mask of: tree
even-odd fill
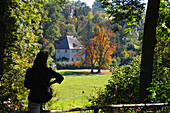
[[[156,32],[157,22],[159,14],[158,14],[160,2],[160,0],[148,0],[148,5],[146,14],[146,18],[144,28],[144,33],[143,40],[142,51],[141,66],[140,83],[140,93],[139,91],[140,102],[150,102],[149,100],[145,100],[150,93],[149,92],[147,89],[148,88],[151,86],[152,79],[153,67],[153,62],[154,50],[156,42]]]
[[[98,63],[97,61],[98,65],[98,72],[99,74],[101,72],[101,68],[104,67],[108,68],[108,66],[109,68],[112,60],[111,56],[113,53],[113,45],[110,45],[110,41],[111,43],[109,35],[112,33],[108,31],[110,30],[107,30],[107,28],[101,27],[101,28],[97,26],[98,31],[96,32],[97,36],[94,37],[95,40],[97,45],[99,46],[96,46],[98,53]]]
[[[134,104],[138,102],[139,83],[140,69],[140,61],[138,57],[137,56],[134,60],[127,65],[123,65],[118,67],[110,68],[114,71],[112,71],[112,75],[107,84],[104,90],[102,89],[98,89],[97,87],[95,95],[90,98],[89,100],[91,101],[92,105],[104,105],[121,104],[125,104],[134,103]],[[114,111],[114,109],[105,109],[101,111],[103,112],[110,113]],[[127,110],[125,109],[119,109],[119,112],[127,112]],[[133,112],[134,108],[133,110],[128,110],[128,112]],[[97,92],[97,96],[96,94]]]
[[[80,35],[80,40],[82,41],[84,45],[88,45],[89,39],[91,39],[93,37],[94,29],[93,25],[92,20],[88,20],[86,24],[83,26],[81,27],[83,27],[78,33],[79,37]]]
[[[170,3],[169,3],[164,0],[162,0],[160,6],[159,12],[159,16],[157,30],[157,35],[156,33],[157,38],[157,42],[155,50],[155,56],[158,56],[156,57],[162,59],[160,64],[163,66],[163,65],[169,68],[170,68],[170,55],[169,51],[170,45],[169,47],[170,41],[169,42],[170,38],[170,20],[169,22],[170,16]],[[159,60],[158,58],[157,60]]]
[[[19,0],[1,0],[0,3],[0,18],[1,16],[0,23],[0,46],[0,91],[1,89],[0,96],[0,112],[12,112],[15,110],[21,110],[26,109],[24,105],[28,102],[26,100],[28,92],[27,91],[24,87],[23,84],[24,78],[26,71],[27,68],[31,66],[36,55],[37,54],[40,47],[40,44],[37,43],[38,39],[42,37],[42,26],[39,24],[44,20],[48,20],[46,13],[44,10],[44,5],[47,1],[46,0],[40,1],[34,0],[30,1],[26,0],[27,1]],[[63,0],[57,2],[62,4]]]
[[[48,10],[48,15],[47,15],[50,19],[50,21],[48,20],[44,22],[42,22],[43,28],[43,36],[47,39],[52,43],[53,43],[58,40],[58,39],[61,35],[59,26],[60,22],[64,17],[62,13],[63,9],[62,8],[58,2],[57,3],[53,0],[51,0],[49,3],[44,6],[44,8],[47,12]]]
[[[140,2],[143,0],[111,0],[111,3],[110,0],[98,0],[102,3],[102,7],[105,8],[106,13],[109,15],[110,18],[111,16],[114,23],[127,22],[128,20],[129,24],[135,24],[136,21],[140,20],[144,11],[144,3]]]
[[[93,23],[98,24],[104,20],[104,19],[101,14],[97,13],[94,13],[94,18],[92,19]]]
[[[92,6],[93,14],[97,12],[98,13],[104,13],[104,9],[103,9],[101,4],[99,0],[95,0]]]
[[[43,37],[47,40],[45,41],[41,41],[41,39],[39,39],[41,43],[39,44],[42,44],[42,49],[44,49],[48,51],[50,56],[55,59],[55,50],[56,42],[60,41],[63,36],[62,31],[63,29],[60,28],[61,24],[63,24],[64,19],[62,18],[64,18],[63,11],[64,7],[63,7],[65,3],[67,3],[68,0],[49,0],[47,4],[44,5],[44,10],[47,12],[48,20],[44,21],[45,22],[41,22],[41,24],[43,27]],[[46,43],[47,41],[48,43],[48,44]],[[43,38],[42,40],[44,40]]]
[[[146,16],[144,31],[143,43],[142,50],[141,66],[140,85],[140,91],[139,95],[140,99],[139,98],[140,102],[148,102],[148,100],[146,101],[144,101],[149,93],[147,90],[147,89],[150,85],[152,80],[153,62],[154,49],[156,41],[156,36],[155,38],[156,32],[156,26],[158,18],[158,12],[159,8],[160,0],[155,1],[153,0],[149,0],[148,2],[148,6]],[[142,19],[141,18],[144,8],[144,3],[143,5],[140,1],[142,0],[128,0],[126,1],[122,0],[116,1],[118,0],[112,0],[112,3],[109,2],[104,0],[99,0],[102,2],[103,6],[108,8],[106,12],[111,16],[109,17],[115,17],[112,19],[116,22],[124,21],[128,21],[131,24],[135,24],[136,20]]]
[[[89,64],[91,67],[91,73],[93,73],[93,70],[95,65],[97,61],[97,57],[96,59],[97,55],[96,57],[97,51],[95,47],[95,44],[93,43],[95,43],[93,38],[91,39],[90,40],[88,46],[86,48],[86,60]]]
[[[96,26],[97,30],[95,35],[96,35],[95,37],[90,40],[89,44],[86,49],[87,51],[86,55],[87,54],[88,55],[87,58],[90,62],[91,63],[92,71],[90,72],[93,72],[93,68],[95,64],[98,68],[98,73],[102,72],[101,71],[101,68],[109,68],[112,61],[111,55],[113,54],[113,45],[111,45],[111,43],[109,35],[111,34],[107,28],[102,26],[101,28],[98,26]]]
[[[7,43],[11,43],[11,47],[15,39],[11,38],[12,36],[13,38],[12,32],[16,31],[15,27],[14,29],[15,23],[16,20],[12,17],[10,17],[10,11],[9,7],[15,7],[12,5],[10,5],[11,1],[1,0],[3,1],[0,1],[1,8],[0,9],[0,17],[1,15],[0,23],[1,27],[0,25],[0,46],[1,44],[0,49],[0,79],[1,81],[4,73],[3,71],[4,69],[4,54],[6,46]]]
[[[17,109],[24,109],[23,99],[24,100],[26,100],[27,95],[26,97],[27,92],[23,85],[23,82],[26,69],[31,65],[36,53],[40,46],[37,42],[38,37],[42,37],[42,32],[40,24],[40,22],[46,18],[45,11],[44,13],[43,6],[44,2],[32,1],[9,0],[6,1],[2,0],[0,4],[1,6],[1,17],[0,21],[1,27],[1,31],[0,31],[2,42],[0,42],[2,46],[0,55],[1,55],[1,66],[4,67],[0,69],[0,86],[1,90],[0,95],[0,112],[9,112],[13,111]]]

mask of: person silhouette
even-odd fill
[[[32,68],[28,68],[25,77],[24,85],[27,89],[31,89],[30,90],[28,98],[29,102],[28,103],[28,111],[31,113],[40,113],[42,104],[43,104],[49,101],[52,97],[52,89],[50,87],[52,84],[57,83],[61,84],[61,83],[64,79],[62,75],[52,70],[52,68],[47,67],[48,52],[44,51],[40,51],[37,55]],[[55,78],[55,80],[51,81],[52,78]]]

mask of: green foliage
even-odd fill
[[[169,96],[170,92],[170,83],[169,85],[170,81],[169,77],[167,78],[165,79],[167,80],[161,80],[163,81],[158,80],[154,80],[151,85],[153,86],[149,88],[148,89],[151,94],[151,95],[148,96],[148,98],[150,98],[152,102],[159,102],[157,103],[162,102],[166,102],[170,101],[170,94]],[[170,74],[169,72],[170,72],[170,70],[167,74],[169,74]]]
[[[59,23],[63,18],[62,12],[63,10],[60,4],[59,4],[53,0],[49,2],[49,3],[44,6],[44,11],[45,9],[48,13],[48,18],[50,18],[50,22],[49,20],[45,22],[42,23],[43,27],[43,32],[44,30],[43,36],[47,39],[52,43],[53,43],[57,40],[58,40],[57,38],[61,36],[60,32]]]
[[[155,59],[158,63],[154,65],[157,66],[163,64],[164,66],[169,67],[170,67],[170,50],[169,52],[170,46],[169,47],[170,41],[170,22],[169,24],[170,18],[170,7],[169,9],[170,4],[169,4],[163,0],[162,1],[160,5],[159,11],[159,15],[158,24],[156,31],[157,29],[157,42],[155,50],[156,54],[155,52],[155,57],[156,55]]]
[[[116,34],[115,42],[116,42],[118,46],[116,50],[117,50],[115,55],[114,53],[113,56],[120,57],[121,61],[120,65],[128,64],[136,55],[139,55],[139,48],[141,45],[141,41],[140,43],[138,37],[141,36],[141,32],[143,31],[143,20],[144,14],[143,16],[144,10],[144,4],[140,1],[142,0],[125,0],[127,1],[121,0],[110,0],[112,1],[106,0],[97,0],[101,2],[103,8],[105,8],[105,11],[106,13],[109,17],[113,25],[112,28]],[[128,52],[131,52],[128,57],[123,55],[122,53],[124,50]],[[132,53],[134,54],[131,54]]]
[[[118,63],[116,59],[114,58],[112,61],[112,62],[111,66],[115,66],[114,67],[118,65]]]
[[[170,100],[170,83],[169,85],[170,81],[170,69],[168,67],[162,66],[157,67],[156,65],[157,68],[154,70],[153,75],[153,80],[151,84],[151,88],[150,86],[147,90],[150,92],[150,96],[149,94],[148,99],[152,100],[151,101],[151,102],[156,103],[160,103],[169,102]],[[166,107],[162,109],[160,108],[158,108],[158,110],[164,113],[167,112],[169,112],[169,107],[168,105],[166,109]]]
[[[67,24],[66,27],[66,29],[62,29],[67,33],[64,35],[68,35],[71,36],[69,35],[73,36],[77,36],[77,34],[75,30],[74,24]]]
[[[153,79],[151,87],[147,89],[152,94],[147,97],[152,101],[150,102],[165,102],[169,101],[170,97],[169,93],[170,89],[170,83],[169,85],[170,80],[169,77],[170,73],[169,64],[169,39],[170,41],[169,34],[169,23],[167,20],[169,17],[169,6],[166,2],[162,0],[160,7],[160,11],[159,14],[160,15],[157,28],[157,39],[158,41],[155,48],[154,60],[153,69]],[[92,100],[93,105],[105,105],[119,103],[137,103],[138,101],[139,86],[140,64],[138,60],[133,60],[130,64],[123,66],[118,67],[120,68],[112,68],[113,76],[111,80],[109,80],[109,85],[106,85],[105,91],[101,90],[97,91],[96,95],[91,97],[91,102]],[[127,51],[125,51],[126,54],[123,55],[127,55]]]
[[[5,44],[3,60],[3,75],[1,75],[0,88],[1,88],[0,97],[0,112],[6,113],[7,112],[11,112],[17,110],[23,110],[27,108],[27,99],[28,91],[24,88],[23,83],[25,75],[26,69],[31,66],[34,58],[38,51],[40,45],[36,42],[38,38],[42,36],[42,32],[40,24],[40,22],[47,18],[43,9],[43,4],[47,1],[42,2],[36,1],[29,1],[11,0],[5,4],[8,8],[4,11],[9,14],[3,19],[4,23],[9,23],[8,18],[12,18],[12,22],[11,20],[13,26],[7,26],[12,28],[9,29],[13,29],[13,31],[7,30],[4,29],[4,39],[6,39],[6,43],[2,43]]]
[[[141,18],[142,14],[144,11],[144,6],[145,4],[141,2],[143,0],[114,0],[108,1],[110,0],[98,0],[101,1],[102,5],[102,7],[104,7],[106,11],[106,12],[109,16],[110,17],[113,19],[113,22],[118,23],[123,22],[127,22],[128,20],[129,24],[134,24],[134,26],[137,20],[138,22]]]
[[[169,5],[166,1],[162,0],[160,6],[159,10],[159,14],[158,25],[156,31],[157,29],[157,43],[155,49],[154,61],[153,68],[154,66],[153,77],[152,86],[149,88],[147,89],[149,90],[151,94],[148,98],[150,98],[152,102],[165,102],[170,101],[167,99],[170,99],[170,78],[170,56],[169,58],[170,53],[169,49],[170,39],[170,34],[169,30],[170,24],[168,20],[168,19],[170,16],[170,10]]]
[[[138,101],[139,83],[140,68],[140,63],[139,59],[136,59],[127,65],[124,65],[120,67],[112,68],[112,74],[113,74],[110,80],[108,86],[107,84],[105,90],[96,90],[97,94],[91,97],[90,100],[91,101],[93,105],[103,105],[118,104],[137,103]]]
[[[140,42],[139,38],[142,34],[143,28],[143,20],[139,20],[141,21],[135,23],[137,24],[133,26],[129,26],[127,23],[123,24],[123,23],[120,25],[115,25],[113,29],[116,30],[115,33],[116,31],[115,35],[116,33],[116,38],[114,40],[117,44],[116,53],[112,56],[116,57],[115,56],[120,58],[121,60],[120,65],[128,64],[133,58],[140,54],[140,50],[139,50],[141,46],[141,42]],[[127,32],[130,32],[128,33],[124,32],[127,30]],[[132,30],[128,30],[129,28]]]
[[[45,50],[49,52],[49,55],[53,58],[55,58],[55,48],[53,44],[54,43],[52,43],[46,39],[44,38],[42,38],[37,42],[42,45],[41,50]]]
[[[58,70],[63,69],[88,69],[91,67],[81,66],[74,65],[74,62],[70,62],[66,61],[68,59],[64,57],[65,58],[62,58],[63,61],[62,62],[58,62],[57,60],[56,65],[56,66]]]
[[[69,69],[74,67],[73,62],[56,62],[57,69]]]
[[[93,13],[97,13],[95,12],[100,13],[104,13],[104,9],[103,9],[101,4],[99,0],[95,0],[92,6]]]
[[[114,25],[111,20],[107,18],[108,16],[104,13],[104,9],[101,6],[100,0],[96,0],[93,5],[92,9],[83,2],[79,1],[73,1],[68,3],[63,7],[65,8],[62,7],[53,0],[51,0],[45,5],[44,9],[48,11],[48,15],[47,16],[52,20],[47,22],[42,22],[43,28],[43,34],[44,38],[48,40],[51,44],[50,48],[58,46],[59,43],[64,39],[66,35],[72,35],[76,36],[85,47],[89,44],[89,40],[95,36],[96,29],[96,25],[108,27],[110,29],[118,28],[118,32],[116,29],[115,31],[115,35],[111,36],[110,37],[113,42],[112,43],[117,45],[116,52],[112,56],[120,57],[121,61],[118,63],[122,65],[129,63],[130,60],[138,54],[139,54],[138,48],[134,48],[141,46],[139,41],[138,40],[139,35],[140,37],[140,33],[143,29],[143,24],[142,19],[139,23],[135,21],[134,25],[131,25],[126,19],[125,23],[121,22],[120,25]],[[130,58],[123,58],[126,56],[123,56],[122,52],[125,48],[126,51],[132,51],[136,55],[131,55],[127,56]],[[43,48],[48,48],[47,49],[50,47],[46,47],[46,44],[43,44]],[[56,56],[52,56],[53,58]]]
[[[46,4],[45,8],[48,12],[48,17],[51,18],[51,21],[45,22],[42,23],[44,32],[43,34],[44,38],[51,42],[51,44],[50,45],[54,44],[49,48],[58,46],[58,45],[66,35],[71,35],[76,36],[85,47],[89,44],[89,40],[95,36],[96,29],[96,25],[109,27],[107,28],[110,29],[118,28],[118,32],[117,29],[115,35],[110,36],[111,39],[114,46],[117,46],[116,51],[112,56],[120,57],[121,61],[118,63],[121,65],[129,63],[133,57],[140,53],[138,49],[140,45],[141,47],[139,40],[138,42],[138,37],[139,37],[142,30],[143,30],[143,26],[142,19],[139,23],[137,22],[133,24],[135,24],[134,26],[130,24],[126,21],[125,23],[121,23],[120,25],[114,25],[111,20],[106,18],[107,16],[103,11],[105,10],[101,8],[101,3],[97,0],[94,2],[92,10],[90,7],[89,7],[84,3],[80,1],[73,1],[68,4],[65,5],[64,9],[58,5],[53,0]],[[129,56],[127,57],[122,54],[122,53],[124,49],[128,52]],[[43,43],[43,48],[47,48],[48,49],[47,45]],[[127,35],[127,34],[131,34],[132,35]],[[52,56],[53,58],[56,56]]]

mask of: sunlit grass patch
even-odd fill
[[[50,109],[65,109],[79,107],[83,107],[88,105],[89,104],[87,99],[89,98],[92,93],[92,90],[94,90],[94,88],[104,88],[104,85],[106,85],[111,76],[109,73],[109,75],[95,74],[88,73],[84,73],[84,71],[86,71],[90,72],[90,70],[82,70],[81,69],[82,73],[78,70],[72,71],[74,70],[64,70],[66,71],[62,71],[58,72],[61,73],[64,77],[64,82],[63,80],[62,84],[54,84],[53,86],[54,94],[56,94],[57,95],[53,97],[53,101],[56,100],[58,101],[54,102],[51,102],[50,106]]]

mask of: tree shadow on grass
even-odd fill
[[[102,75],[111,75],[111,73],[109,72],[103,72],[99,73],[95,72],[93,73],[85,71],[73,72],[75,71],[63,71],[65,72],[60,72],[60,74],[62,74],[64,76],[89,76]]]
[[[84,76],[82,75],[88,76],[92,76],[97,75],[89,72],[74,72],[68,71],[66,72],[60,72],[60,74],[62,74],[64,76]]]

